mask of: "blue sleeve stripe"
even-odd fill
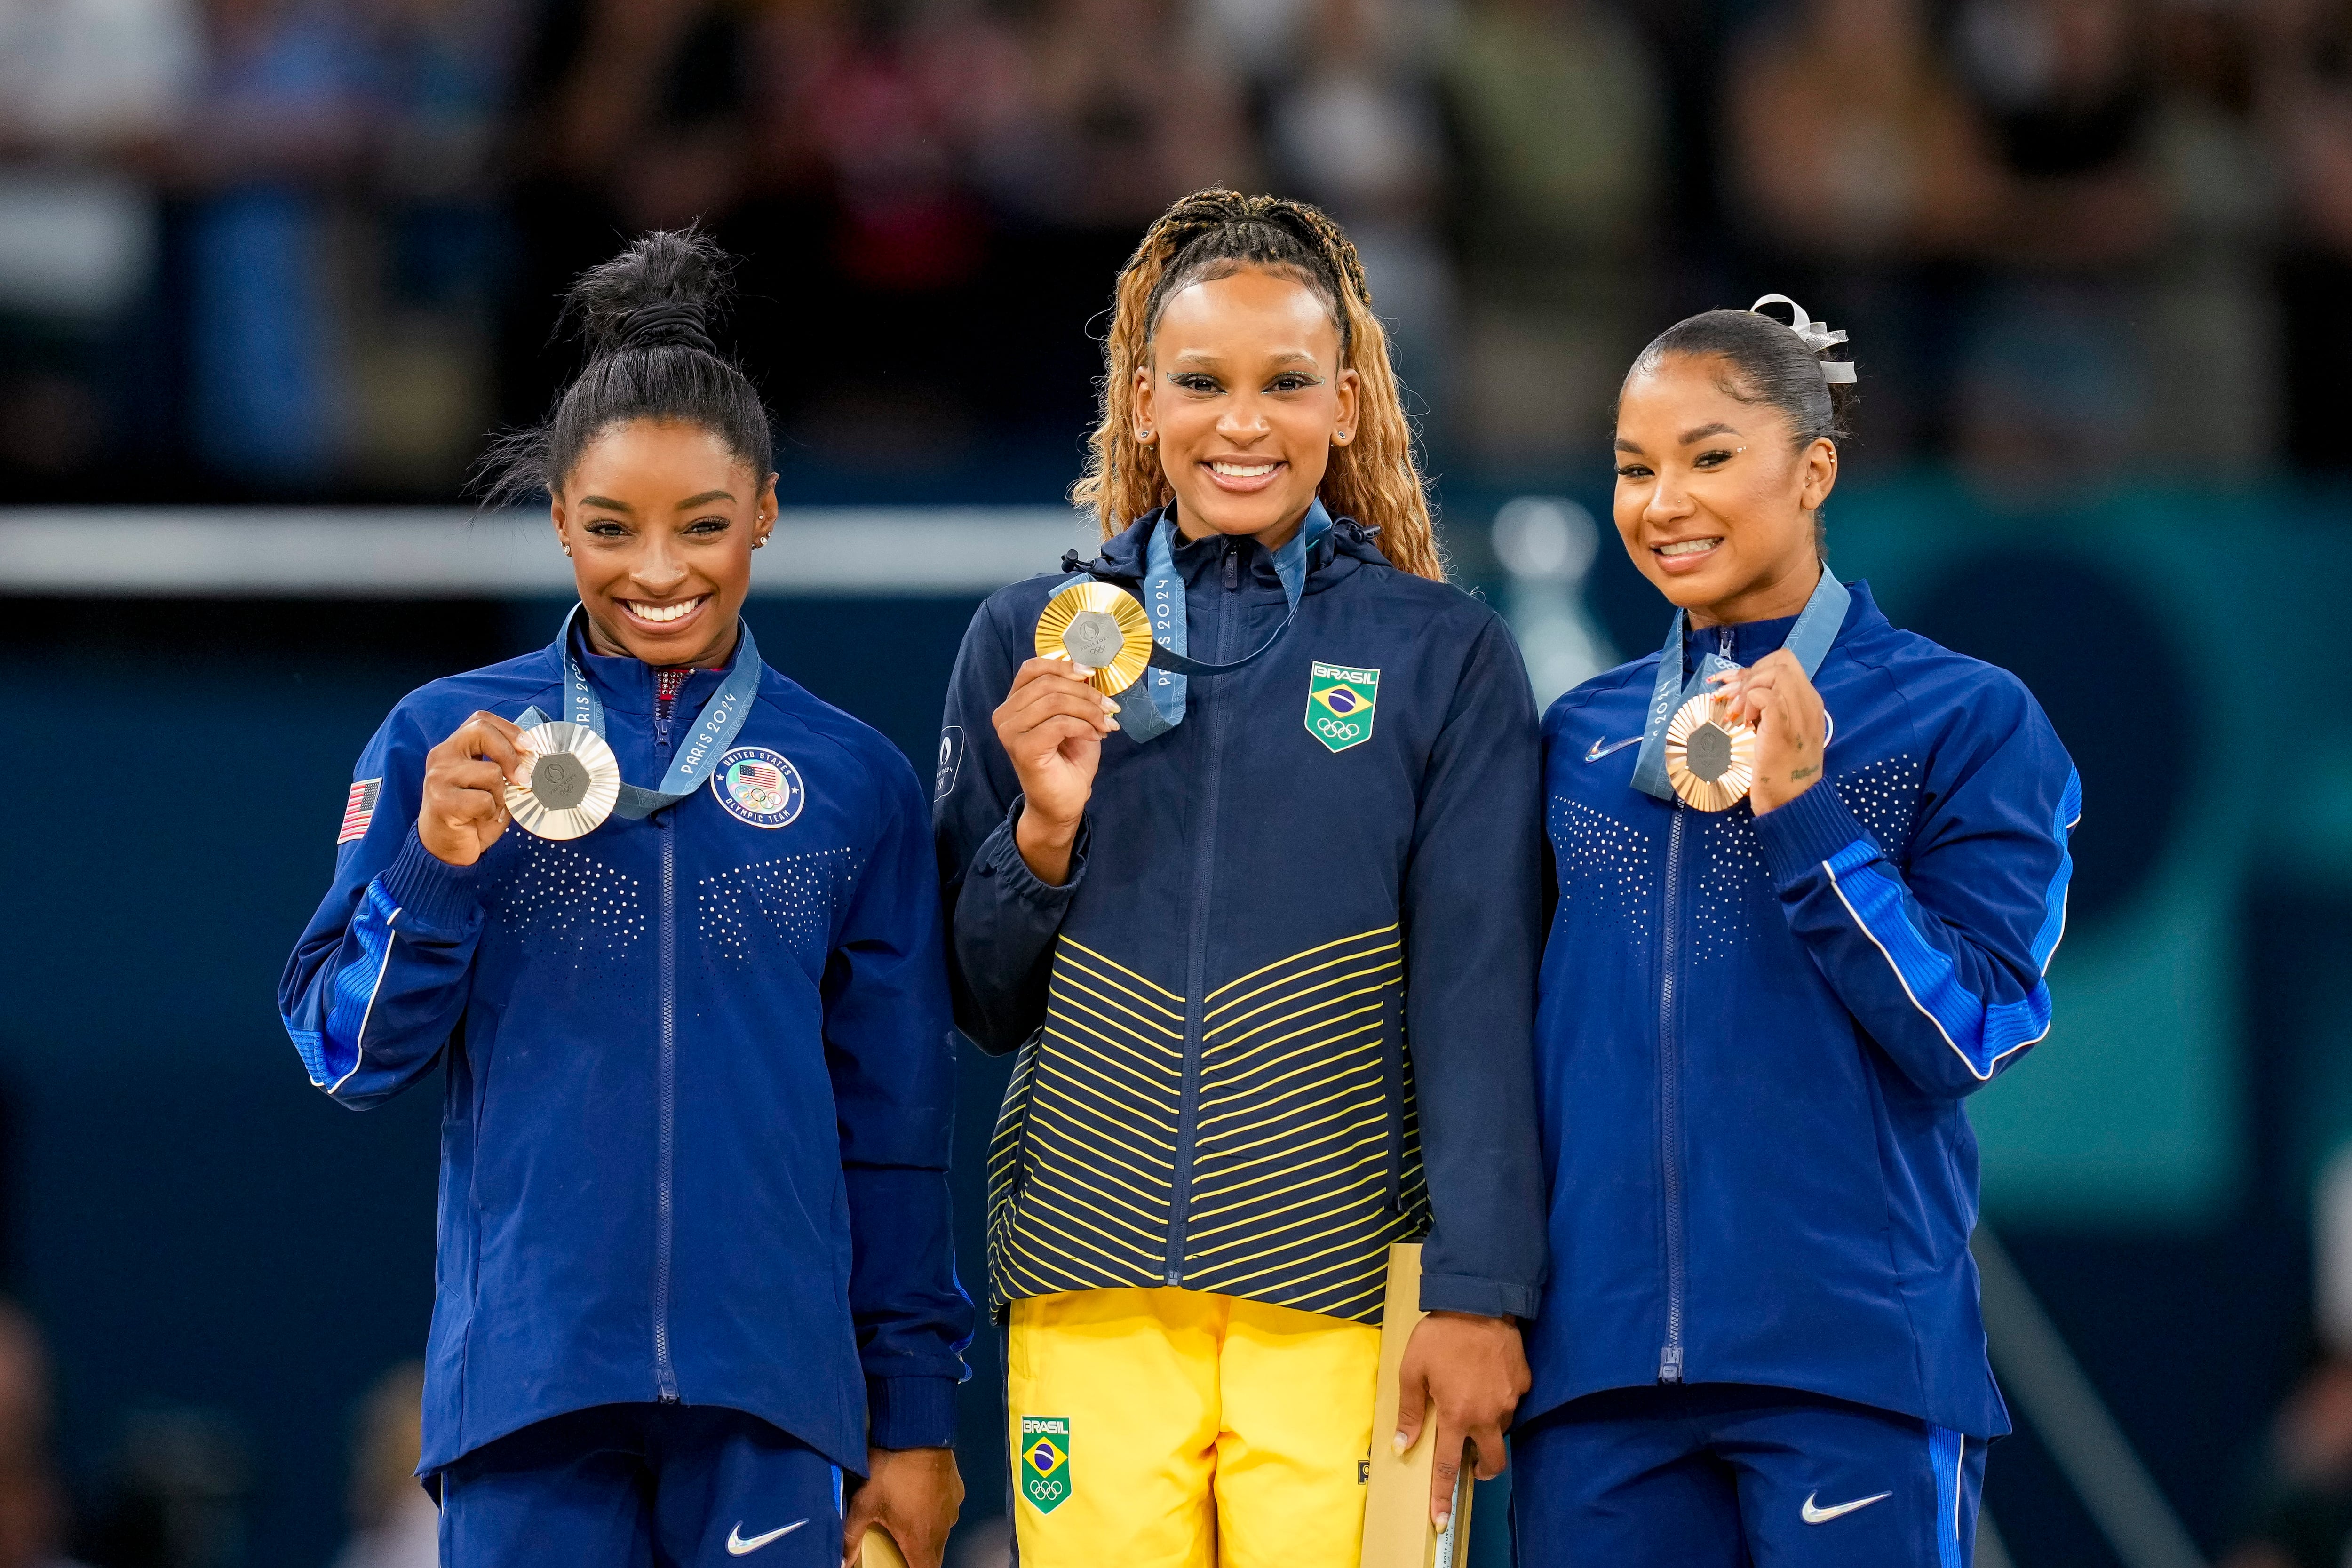
[[[2032,951],[2037,973],[2045,972],[2063,933],[2072,867],[2070,837],[2082,812],[2079,777],[2072,768],[2056,813],[2053,836],[2060,849],[2060,863],[2045,897],[2045,919],[2034,940]]]
[[[1963,1478],[1967,1443],[1966,1436],[1954,1429],[1929,1426],[1929,1462],[1934,1478],[1937,1512],[1933,1531],[1938,1546],[1938,1568],[1962,1568],[1965,1555],[1961,1549],[1960,1519],[1964,1490]]]
[[[302,1053],[313,1082],[332,1095],[360,1066],[366,1026],[388,965],[399,910],[377,878],[364,890],[349,931],[358,942],[361,958],[341,967],[333,977],[325,1026],[315,1045]]]
[[[1990,1006],[1961,984],[1950,956],[1927,941],[1904,914],[1900,883],[1865,863],[1878,858],[1877,847],[1868,844],[1864,868],[1840,879],[1835,868],[1866,846],[1859,842],[1824,862],[1835,891],[1857,924],[1887,960],[1909,999],[1927,1016],[1979,1081],[1989,1080],[2003,1058],[2042,1039],[2051,1025],[2051,1005],[2047,986],[2037,977],[2032,989],[2019,1001]],[[2063,905],[2066,864],[2063,860],[2052,894]]]

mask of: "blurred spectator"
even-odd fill
[[[2296,459],[2306,465],[2338,469],[2352,465],[2352,446],[2342,439],[2352,401],[2342,367],[2352,356],[2352,5],[2343,0],[2277,0],[2264,11],[2257,79],[2289,201],[2289,248],[2282,276],[2286,365],[2283,392],[2289,412],[2288,445]]]
[[[1318,204],[1346,226],[1360,254],[1376,307],[1389,326],[1400,372],[1423,405],[1444,408],[1450,401],[1440,380],[1450,363],[1453,279],[1437,223],[1446,155],[1432,71],[1436,19],[1409,0],[1311,0],[1291,58],[1269,79],[1268,150],[1276,184]]]
[[[59,1552],[66,1530],[64,1501],[50,1450],[53,1398],[47,1354],[38,1330],[30,1318],[13,1304],[0,1303],[0,1568],[76,1568]]]
[[[0,389],[0,468],[51,482],[90,467],[138,416],[138,387],[125,371],[143,310],[151,308],[161,243],[161,205],[133,168],[152,156],[179,110],[196,65],[194,23],[184,0],[0,0],[0,360],[10,371]]]
[[[1444,57],[1442,84],[1459,156],[1451,209],[1464,268],[1463,367],[1453,379],[1457,437],[1469,451],[1497,466],[1543,468],[1597,460],[1620,376],[1641,344],[1659,328],[1653,286],[1659,212],[1667,196],[1662,82],[1639,34],[1601,0],[1470,0]]]
[[[355,1421],[349,1505],[353,1532],[334,1562],[334,1568],[436,1568],[438,1562],[438,1510],[415,1475],[421,1450],[420,1420],[425,1373],[421,1363],[396,1365],[380,1378],[362,1402]]]

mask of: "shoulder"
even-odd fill
[[[818,764],[877,805],[916,786],[912,766],[895,743],[872,726],[817,697],[770,667],[764,670],[758,702],[772,719],[800,731],[815,744],[814,752],[804,746],[802,765]]]
[[[560,702],[562,681],[551,650],[542,648],[499,663],[436,679],[405,694],[388,715],[380,738],[394,744],[404,741],[428,748],[443,740],[475,711],[488,710],[511,720],[534,704],[553,712],[551,703]]]
[[[1952,650],[1918,633],[1882,622],[1836,650],[1858,668],[1883,676],[1923,730],[2006,731],[2026,722],[2047,723],[2035,699],[2021,679],[2000,666]]]
[[[1644,700],[1654,681],[1660,654],[1652,653],[1591,678],[1556,699],[1545,713],[1545,729],[1551,731],[1569,721],[1571,716],[1588,708],[1609,705],[1612,699],[1627,693]]]

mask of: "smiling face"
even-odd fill
[[[573,563],[578,594],[590,621],[590,646],[599,654],[633,656],[653,665],[716,668],[730,655],[750,580],[750,552],[770,531],[776,518],[775,475],[759,476],[714,433],[694,424],[639,419],[613,426],[590,442],[552,501],[552,521]]]
[[[1339,331],[1329,307],[1308,287],[1285,272],[1248,268],[1223,278],[1194,283],[1169,298],[1152,337],[1150,364],[1136,372],[1133,409],[1139,437],[1155,444],[1178,504],[1178,524],[1186,538],[1249,534],[1272,550],[1287,540],[1315,498],[1334,446],[1353,439],[1359,378],[1341,365]]]
[[[1616,443],[1615,524],[1636,566],[1675,605],[1689,611],[1696,626],[1729,624],[1797,615],[1821,576],[1815,515],[1835,482],[1836,449],[1826,437],[1797,447],[1787,416],[1768,403],[1741,401],[1724,389],[1733,372],[1721,359],[1676,355],[1635,369],[1620,396]]]

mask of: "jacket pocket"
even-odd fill
[[[1030,1106],[1043,1039],[1042,1029],[1019,1047],[992,1137],[987,1164],[987,1235],[992,1311],[1003,1312],[1007,1300],[1001,1283],[1004,1276],[1004,1253],[1017,1219],[1017,1203],[1028,1181]]]

